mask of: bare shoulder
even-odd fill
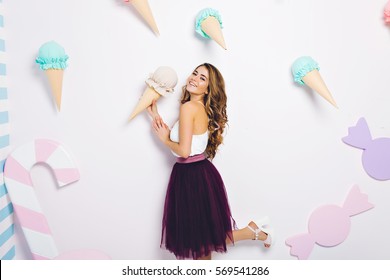
[[[180,106],[180,113],[185,114],[194,114],[200,110],[198,109],[202,109],[203,107],[199,102],[193,101],[188,101]]]

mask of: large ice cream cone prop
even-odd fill
[[[125,0],[125,2],[130,2],[137,11],[143,18],[154,32],[156,35],[160,35],[159,32],[158,28],[156,23],[149,5],[148,0]]]
[[[154,100],[158,100],[161,96],[161,95],[157,93],[154,89],[148,86],[145,90],[138,102],[137,106],[135,108],[131,114],[128,120],[129,121],[131,120],[137,115],[151,105]]]
[[[299,58],[293,63],[292,70],[295,82],[299,84],[308,86],[309,87],[320,95],[330,103],[337,108],[338,107],[335,101],[322,78],[319,72],[319,68],[318,63],[314,61],[311,57],[305,56]]]
[[[62,88],[63,76],[64,70],[60,69],[49,69],[45,70],[46,75],[48,78],[52,93],[57,106],[58,111],[60,111],[61,107],[62,93]]]
[[[66,55],[64,50],[62,46],[53,41],[51,41],[42,45],[39,50],[39,55],[36,59],[36,62],[40,65],[40,69],[45,71],[46,75],[48,78],[53,97],[55,101],[58,110],[59,112],[61,108],[62,92],[62,87],[64,70],[67,66],[68,55]]]
[[[227,49],[222,30],[222,21],[218,11],[210,8],[200,10],[196,18],[195,30],[201,35],[206,38],[210,38],[219,44],[222,48]]]
[[[147,86],[144,92],[138,102],[138,103],[127,121],[131,121],[133,118],[152,104],[153,100],[156,100],[162,96],[166,96],[169,94],[174,92],[174,87],[176,86],[178,78],[176,72],[172,68],[165,66],[160,66],[154,73],[150,74],[150,77],[145,81]]]

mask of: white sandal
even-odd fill
[[[263,233],[267,234],[267,238],[262,242],[265,244],[271,246],[272,244],[273,229],[269,226],[269,217],[266,216],[261,219],[254,222],[258,228],[255,229],[249,225],[247,227],[255,234],[253,240],[259,240],[259,235],[261,232],[265,232]]]

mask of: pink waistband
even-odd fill
[[[191,156],[187,158],[179,157],[177,159],[177,163],[190,163],[200,161],[205,159],[206,158],[204,154],[199,154],[197,155]]]

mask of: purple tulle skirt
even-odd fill
[[[162,225],[162,233],[161,246],[175,254],[176,258],[181,259],[197,259],[201,257],[209,255],[212,251],[221,252],[226,252],[226,238],[229,238],[233,244],[232,230],[235,228],[235,223],[232,217],[223,181],[219,173],[212,163],[202,155],[199,155],[186,159],[179,158],[172,171],[167,190],[165,201]]]

